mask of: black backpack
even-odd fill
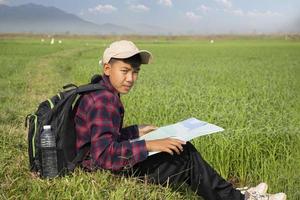
[[[76,154],[76,135],[74,119],[76,106],[79,102],[80,96],[89,92],[106,89],[98,83],[101,79],[101,76],[95,75],[92,79],[91,83],[86,85],[77,86],[73,84],[69,84],[63,87],[64,91],[60,92],[51,98],[39,104],[37,111],[33,114],[26,115],[25,125],[26,129],[28,126],[28,143],[29,167],[32,172],[35,172],[41,176],[43,174],[41,150],[40,145],[40,136],[44,125],[51,125],[51,129],[56,139],[57,160],[57,164],[59,175],[61,176],[73,171],[83,160],[89,149],[90,145],[87,145]]]

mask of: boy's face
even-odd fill
[[[140,69],[141,68],[134,69],[128,64],[122,61],[118,60],[119,61],[116,61],[112,64],[105,64],[104,67],[104,74],[108,76],[111,83],[114,88],[121,94],[127,94],[133,86],[138,77],[138,73]]]

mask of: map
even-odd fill
[[[151,140],[167,138],[171,137],[176,138],[183,141],[189,141],[197,137],[198,137],[210,134],[217,132],[224,131],[224,129],[220,127],[213,124],[211,124],[207,122],[201,121],[195,118],[190,118],[183,121],[178,122],[174,124],[161,127],[156,130],[151,132],[136,139],[137,140]],[[149,152],[149,155],[152,155],[159,152]]]

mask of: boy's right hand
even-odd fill
[[[164,152],[168,153],[172,155],[175,154],[172,152],[176,152],[179,155],[183,150],[183,149],[182,145],[186,144],[186,142],[178,139],[172,138],[166,138],[164,139],[152,140],[146,141],[146,147],[149,152]]]

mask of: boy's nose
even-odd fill
[[[133,73],[128,73],[126,77],[126,81],[129,82],[133,82]]]

